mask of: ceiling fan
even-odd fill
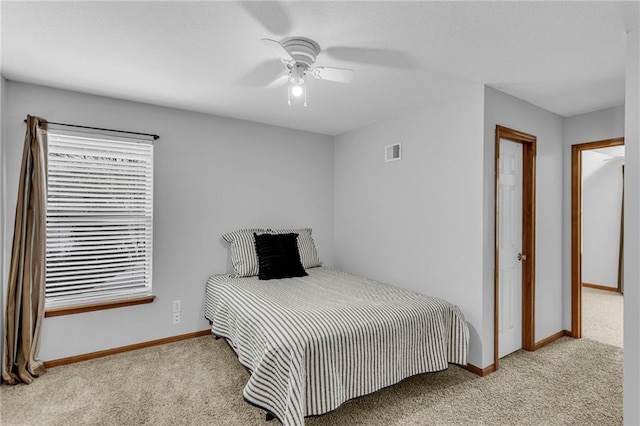
[[[304,100],[304,106],[306,106],[306,87],[305,82],[308,75],[320,80],[325,80],[343,83],[349,83],[353,78],[354,74],[354,70],[350,69],[330,67],[318,67],[312,68],[321,49],[317,43],[310,39],[302,37],[290,37],[284,39],[280,42],[270,39],[265,38],[261,40],[280,60],[288,72],[269,84],[268,87],[279,86],[289,81],[288,98],[288,102],[290,106],[292,102],[292,98],[300,98]]]

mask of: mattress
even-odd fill
[[[305,416],[325,414],[351,399],[368,394],[416,374],[444,370],[451,363],[466,365],[468,351],[469,331],[463,315],[459,308],[445,301],[325,267],[307,269],[307,277],[262,281],[256,277],[232,278],[227,275],[211,276],[207,282],[205,316],[211,323],[213,334],[226,338],[237,354],[239,361],[252,372],[243,392],[244,398],[250,403],[262,408],[277,416],[285,426],[303,425]]]

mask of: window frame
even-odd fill
[[[127,137],[107,131],[76,131],[50,126],[47,132],[47,244],[47,257],[45,261],[47,271],[57,272],[54,265],[65,267],[67,262],[72,261],[83,271],[75,271],[89,279],[86,285],[75,287],[57,277],[57,283],[72,293],[76,291],[77,299],[62,301],[60,297],[49,297],[56,287],[49,279],[49,272],[45,273],[45,317],[49,317],[150,303],[156,298],[152,295],[153,247],[154,152],[153,139],[142,137]],[[114,209],[111,218],[119,218],[118,226],[122,225],[122,229],[112,232],[130,245],[121,251],[125,265],[122,275],[130,277],[119,285],[95,277],[103,272],[114,273],[113,281],[121,280],[114,271],[117,267],[97,254],[84,263],[73,258],[73,253],[62,254],[67,260],[49,262],[50,247],[49,238],[53,241],[61,235],[50,232],[56,226],[49,224],[54,222],[50,204],[61,205],[49,192],[57,193],[49,177],[50,172],[59,173],[65,166],[53,166],[49,163],[52,158],[67,161],[70,167],[79,169],[78,175],[86,175],[70,182],[80,184],[81,191],[76,192],[75,197],[65,195],[65,201],[81,204],[87,211],[75,213],[70,209],[68,218],[63,207],[59,207],[55,214],[69,221],[68,232],[70,236],[82,235],[70,247],[77,249],[82,238],[91,238],[93,249],[107,247],[110,234],[98,228],[110,222],[104,220],[106,213],[91,213],[93,209],[100,210],[97,206],[104,206],[105,210]],[[84,179],[92,179],[91,173],[96,173],[107,185],[104,193],[99,189],[83,192]],[[104,168],[112,170],[100,173],[98,165],[93,168],[86,163],[99,161],[113,161]],[[116,190],[108,185],[124,181],[128,186],[123,192],[131,195],[118,194]],[[94,224],[100,237],[85,232],[82,228],[87,223]],[[123,172],[127,165],[140,166],[139,174]],[[129,232],[128,228],[136,225],[142,228],[141,235]],[[67,275],[73,281],[75,270],[71,268]],[[72,155],[65,154],[65,149],[80,151]],[[131,178],[118,181],[119,174]],[[84,161],[68,161],[71,157],[79,158]],[[108,192],[116,192],[113,198],[106,196]],[[90,268],[98,264],[97,260],[102,260],[98,268]],[[122,154],[123,150],[133,154]],[[90,200],[99,201],[92,205]],[[79,145],[73,147],[73,140]],[[90,258],[89,254],[80,258]],[[67,273],[57,274],[66,277]],[[137,144],[146,144],[138,148]],[[113,149],[108,148],[113,142]],[[80,218],[79,222],[72,219]]]

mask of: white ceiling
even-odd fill
[[[332,135],[339,134],[469,89],[481,82],[564,116],[568,116],[624,104],[625,32],[638,26],[639,2],[245,2],[2,2],[2,32],[1,73],[8,79],[237,118]],[[348,85],[309,79],[307,108],[287,106],[287,87],[264,88],[284,68],[260,42],[261,38],[281,39],[288,36],[312,37],[322,48],[316,64],[356,69],[355,80]]]

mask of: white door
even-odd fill
[[[522,248],[522,225],[523,149],[521,144],[502,139],[500,145],[498,187],[499,191],[498,218],[498,235],[499,273],[498,277],[499,291],[499,359],[522,347],[522,264],[519,258]]]

